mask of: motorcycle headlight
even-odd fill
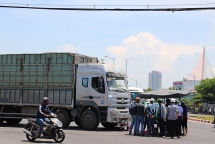
[[[116,111],[112,110],[110,112],[110,116],[116,116]]]

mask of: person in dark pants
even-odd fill
[[[175,134],[176,131],[176,135],[179,139],[180,137],[178,131],[177,121],[176,121],[178,117],[178,108],[175,104],[175,99],[171,99],[171,105],[169,105],[167,109],[168,122],[169,126],[168,124],[169,130],[169,135],[171,136],[172,140]]]
[[[144,127],[144,131],[146,129],[147,125],[147,114],[145,114],[145,118]],[[149,105],[149,101],[147,101],[147,103],[146,107]]]
[[[163,104],[161,99],[159,97],[158,101],[159,105],[158,113],[158,117],[159,121],[158,120],[160,131],[160,135],[161,137],[165,137],[166,130],[165,129],[166,114],[166,108],[164,104]]]
[[[166,115],[166,120],[165,124],[166,128],[166,136],[169,136],[169,130],[168,125],[169,125],[167,116]],[[168,99],[170,98],[166,99],[166,106],[165,104],[166,108],[166,112],[167,110],[167,109],[170,104],[170,99]]]
[[[130,114],[132,119],[131,120],[131,124],[129,130],[129,135],[133,134],[132,133],[132,130],[134,126],[134,135],[136,135],[136,116],[137,118],[136,113],[134,109],[136,107],[137,101],[139,101],[137,96],[135,99],[135,100],[135,102],[129,106],[129,114]]]
[[[139,102],[140,98],[138,96],[137,100],[138,99],[136,106],[134,108],[136,115],[137,113],[136,122],[136,132],[137,136],[142,135],[140,136],[144,136],[144,122],[145,112],[145,108],[144,104],[143,104]],[[141,134],[139,134],[139,128],[141,124]]]
[[[183,116],[182,125],[183,135],[187,135],[188,129],[187,124],[188,110],[188,109],[184,102],[181,102],[181,105],[183,109]]]
[[[182,135],[181,130],[182,123],[183,117],[183,109],[178,103],[176,99],[175,105],[178,107],[178,119],[177,120],[178,132],[180,136]]]
[[[154,136],[154,119],[156,118],[154,118],[156,114],[156,108],[153,103],[154,101],[154,99],[152,99],[151,98],[150,103],[147,107],[146,109],[147,117],[147,126],[149,134],[149,136]]]

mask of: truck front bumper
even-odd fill
[[[107,122],[112,123],[122,123],[131,121],[131,117],[128,110],[108,110]]]

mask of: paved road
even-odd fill
[[[159,143],[172,144],[203,144],[214,144],[215,142],[215,129],[212,124],[205,124],[194,122],[190,122],[189,120],[189,135],[180,139],[159,138],[155,137],[142,137],[132,136],[128,135],[128,132],[122,131],[107,131],[101,126],[95,131],[86,131],[79,128],[73,123],[71,123],[70,127],[67,129],[65,129],[66,137],[65,141],[62,143],[67,144],[112,144],[119,143],[117,144],[146,143],[148,142],[157,144],[155,143],[161,144]],[[29,143],[26,138],[24,133],[22,132],[23,128],[27,121],[23,120],[19,125],[15,126],[11,126],[9,127],[5,124],[1,125],[0,130],[0,144],[22,144]],[[52,140],[38,139],[34,142],[37,143],[54,143],[54,141]]]

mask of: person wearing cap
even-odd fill
[[[137,96],[135,99],[135,102],[130,105],[129,108],[129,112],[131,116],[132,120],[131,118],[131,124],[129,130],[129,135],[131,135],[133,127],[134,129],[134,135],[136,135],[136,119],[137,115],[135,109],[137,102],[141,101],[140,100],[139,96],[138,98]]]
[[[147,129],[148,127],[149,136],[154,136],[154,118],[156,114],[156,108],[153,103],[154,101],[154,99],[150,99],[150,104],[146,107],[147,119]]]
[[[183,108],[179,105],[177,100],[176,99],[175,104],[178,108],[178,114],[177,125],[179,134],[181,137],[181,129],[183,117]]]
[[[169,126],[168,124],[169,132],[170,137],[171,135],[172,140],[175,134],[176,131],[176,135],[179,139],[180,137],[178,131],[178,127],[176,127],[177,122],[176,121],[178,117],[178,108],[175,104],[175,99],[171,99],[170,102],[172,104],[168,106],[167,111],[168,120]]]
[[[138,137],[140,134],[140,136],[144,136],[144,120],[145,112],[145,108],[144,104],[143,104],[139,102],[140,98],[139,97],[137,102],[136,100],[137,103],[135,107],[134,108],[135,113],[137,114],[136,121],[136,133]],[[141,123],[141,134],[139,133],[139,129]]]
[[[160,131],[160,135],[161,137],[165,137],[165,128],[166,114],[166,108],[164,104],[162,103],[162,99],[159,98],[158,101],[159,105],[158,112],[158,120]]]

